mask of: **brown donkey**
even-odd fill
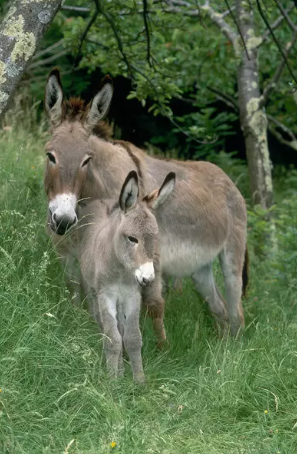
[[[53,241],[66,266],[66,276],[77,292],[80,286],[79,270],[74,267],[78,242],[75,228],[71,235],[63,236],[69,228],[76,225],[79,215],[79,206],[96,199],[113,198],[117,196],[127,174],[132,170],[136,170],[140,178],[140,189],[143,196],[160,186],[168,172],[175,172],[177,181],[174,193],[169,196],[166,205],[157,218],[159,230],[161,253],[160,257],[162,273],[168,276],[192,276],[198,290],[208,303],[210,310],[221,327],[226,328],[229,323],[231,332],[234,336],[245,326],[241,299],[243,283],[243,278],[246,274],[245,260],[247,215],[244,199],[235,185],[223,171],[211,163],[201,162],[155,159],[130,143],[112,140],[106,124],[102,122],[108,111],[113,93],[113,87],[110,79],[105,77],[101,88],[89,105],[76,98],[64,101],[59,72],[55,69],[48,76],[45,93],[45,107],[51,122],[52,137],[46,147],[48,157],[45,172],[45,187],[49,203],[48,225],[53,234]],[[145,304],[156,309],[152,317],[162,318],[162,300],[160,296],[161,284],[157,282],[154,293],[143,294]],[[218,290],[213,277],[212,262],[219,257],[225,283],[226,303]]]
[[[104,336],[104,347],[108,370],[111,376],[116,377],[124,372],[122,350],[124,346],[129,356],[134,378],[136,382],[144,382],[144,377],[141,354],[142,340],[139,325],[139,317],[141,305],[141,288],[150,287],[155,278],[155,270],[154,263],[159,254],[158,233],[158,227],[156,219],[152,212],[157,213],[173,189],[175,182],[175,176],[172,172],[167,176],[161,188],[142,202],[139,198],[139,190],[137,172],[131,171],[128,175],[121,190],[118,203],[109,204],[104,201],[93,201],[81,211],[86,224],[83,230],[79,251],[79,262],[86,293],[89,298],[90,311],[99,323]]]

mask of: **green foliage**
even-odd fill
[[[172,9],[163,2],[147,1],[146,23],[144,19],[143,2],[115,0],[100,0],[100,13],[82,43],[82,37],[95,11],[95,3],[91,1],[73,0],[70,5],[89,8],[89,12],[82,12],[61,10],[51,25],[39,49],[48,48],[60,42],[59,46],[33,60],[33,67],[29,66],[26,83],[35,99],[42,100],[46,75],[53,66],[60,65],[63,75],[63,84],[67,94],[80,94],[89,84],[86,70],[90,76],[97,70],[114,76],[121,75],[131,80],[132,86],[128,99],[137,99],[155,115],[164,115],[176,123],[166,135],[151,137],[155,145],[167,143],[169,148],[180,148],[180,135],[182,130],[189,139],[186,147],[179,151],[179,156],[204,158],[212,155],[214,150],[224,149],[224,138],[232,132],[232,122],[239,117],[235,109],[233,114],[225,112],[213,112],[212,107],[217,101],[228,103],[228,109],[237,102],[237,71],[240,58],[236,57],[231,43],[216,25],[209,18],[205,9],[201,8],[199,17],[187,13],[197,10],[197,2],[190,0],[187,6],[179,5]],[[297,99],[291,75],[285,66],[281,80],[271,95],[266,112],[281,121],[297,134],[295,115]],[[259,48],[259,75],[261,90],[269,83],[280,63],[280,52],[269,36]],[[274,31],[283,50],[293,35],[285,19]],[[177,98],[192,103],[193,113],[181,115],[173,111],[173,100]],[[273,0],[269,0],[262,5],[269,21],[273,23],[279,15],[279,9]],[[256,36],[262,36],[266,27],[258,11],[257,4],[254,0],[250,3],[255,11]],[[226,2],[215,2],[211,6],[219,14],[227,12]],[[232,14],[223,17],[236,34],[238,32]],[[289,57],[289,64],[294,67],[297,49],[295,45]],[[296,8],[290,12],[291,21],[296,22]],[[286,9],[290,4],[289,0],[282,2]],[[228,3],[231,7],[235,6],[235,0]]]
[[[297,227],[296,213],[297,203],[297,196],[296,193],[288,199],[284,199],[282,203],[277,208],[277,221],[276,219],[278,247],[279,249],[277,260],[273,261],[273,274],[277,279],[281,279],[289,286],[296,291],[297,287],[296,273],[297,271],[297,253],[296,249]]]
[[[297,224],[296,217],[297,201],[296,186],[297,176],[295,168],[287,171],[283,168],[277,168],[274,172],[276,177],[275,182],[277,205],[275,205],[268,211],[264,210],[259,206],[255,206],[249,213],[249,224],[248,229],[249,239],[259,260],[263,260],[270,271],[270,278],[271,282],[276,282],[283,288],[290,288],[293,294],[297,291],[296,285],[297,261],[296,241],[297,235]]]
[[[183,128],[189,131],[188,143],[189,141],[192,147],[195,147],[196,151],[193,157],[196,159],[207,159],[212,160],[216,154],[217,149],[224,146],[224,138],[235,133],[232,130],[232,124],[237,118],[236,114],[224,112],[218,113],[216,109],[211,107],[207,107],[203,108],[200,108],[198,112],[191,113],[177,118],[179,128],[174,128],[172,132],[180,132],[180,128]]]
[[[161,114],[170,117],[174,117],[170,104],[171,99],[183,96],[189,98],[198,105],[204,108],[217,99],[226,99],[231,96],[236,102],[237,96],[237,67],[240,60],[235,55],[232,44],[209,18],[205,9],[200,8],[200,17],[188,15],[187,11],[196,11],[198,2],[187,2],[188,7],[179,5],[175,8],[148,0],[145,18],[142,2],[114,0],[115,1],[101,0],[100,5],[100,13],[90,30],[81,48],[80,68],[87,68],[89,74],[99,68],[104,73],[108,73],[114,76],[120,75],[130,78],[133,83],[128,99],[136,98],[145,106],[148,98],[153,101],[149,109],[155,115]],[[72,57],[77,57],[81,44],[81,38],[94,11],[94,2],[73,1],[72,5],[90,7],[90,14],[81,14],[63,11],[58,16],[50,30],[57,37],[62,32],[64,36],[64,46]],[[292,79],[286,67],[281,81],[273,92],[267,109],[269,113],[285,123],[297,133],[294,116],[296,101],[291,88]],[[280,52],[270,36],[260,48],[259,69],[260,82],[263,88],[268,84],[280,63]],[[219,117],[216,124],[208,122],[207,113],[203,126],[201,122],[204,113],[199,111],[192,115],[183,117],[180,122],[181,127],[193,140],[218,134],[222,123]],[[291,40],[291,29],[284,20],[281,25],[275,30],[275,34],[282,48]],[[280,14],[274,1],[265,2],[265,13],[272,24]],[[257,4],[253,1],[257,36],[263,35],[266,27],[258,11]],[[226,3],[217,3],[211,7],[219,14],[224,13],[227,8]],[[233,15],[229,14],[224,18],[228,25],[237,33]],[[293,66],[297,50],[293,49],[288,61]],[[296,10],[291,12],[292,22],[296,17]],[[197,151],[197,156],[201,156],[202,145]],[[221,131],[223,136],[230,132],[225,129]],[[291,3],[286,0],[283,4],[285,8]],[[210,147],[206,145],[203,154],[207,153]],[[230,7],[234,6],[232,1]]]
[[[12,131],[2,131],[0,138],[0,177],[1,181],[0,204],[0,298],[1,306],[0,329],[0,454],[104,454],[108,453],[213,454],[292,454],[296,445],[296,342],[297,320],[296,289],[296,197],[283,202],[276,212],[276,231],[280,247],[271,258],[264,260],[253,253],[256,238],[250,228],[249,239],[251,268],[249,293],[244,303],[247,328],[242,340],[217,340],[211,317],[189,281],[185,280],[181,294],[171,288],[166,300],[166,327],[170,346],[162,352],[156,351],[151,325],[146,317],[141,320],[144,341],[143,354],[147,384],[142,390],[133,384],[128,363],[125,378],[113,383],[106,377],[102,347],[102,339],[87,312],[70,304],[58,261],[45,234],[46,202],[42,186],[45,134],[24,132],[18,124]],[[249,213],[249,228],[261,222],[262,212],[253,216]],[[216,279],[222,289],[222,278],[216,266]],[[222,162],[228,163],[228,157],[223,155]]]

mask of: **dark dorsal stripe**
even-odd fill
[[[138,176],[139,178],[140,187],[143,189],[143,185],[142,183],[143,179],[142,172],[140,164],[140,159],[135,155],[133,153],[130,147],[129,142],[121,140],[114,140],[112,143],[115,145],[121,145],[127,152],[130,157],[134,163],[136,167]]]

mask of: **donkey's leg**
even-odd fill
[[[130,298],[125,301],[124,310],[124,345],[129,357],[132,369],[133,375],[134,380],[139,383],[143,383],[145,380],[143,368],[141,352],[142,344],[142,338],[141,333],[139,327],[139,321],[141,301],[141,296],[137,294],[132,294]]]
[[[124,374],[124,365],[123,352],[123,348],[124,328],[124,322],[125,320],[124,316],[123,311],[119,311],[118,314],[118,329],[122,339],[122,348],[121,353],[119,357],[118,374],[119,376],[123,376]]]
[[[155,276],[155,280],[148,286],[142,288],[142,302],[145,310],[147,310],[148,314],[152,319],[153,323],[153,327],[157,338],[157,344],[160,349],[166,340],[166,333],[164,325],[164,310],[165,304],[164,300],[162,296],[162,280],[161,276],[158,272]]]
[[[203,297],[207,301],[209,308],[215,319],[218,325],[219,330],[223,334],[228,328],[228,319],[227,312],[223,298],[220,294],[217,288],[214,280],[212,268],[212,264],[209,264],[199,269],[192,277],[195,283],[198,291]]]
[[[104,349],[106,357],[107,367],[109,373],[111,377],[116,378],[118,375],[119,359],[122,352],[122,338],[118,328],[116,316],[116,299],[112,299],[104,295],[100,294],[97,299],[98,303],[98,307],[100,316],[100,323],[104,336]]]
[[[153,282],[146,287],[142,287],[142,302],[144,307],[147,311],[149,316],[152,318],[154,330],[157,338],[157,344],[160,349],[166,340],[166,332],[164,326],[164,309],[165,303],[162,294],[162,275],[160,263],[160,257],[159,252],[156,252],[154,258],[154,262],[155,278]]]
[[[242,294],[242,272],[244,261],[245,250],[241,247],[236,247],[233,239],[231,244],[228,243],[220,255],[220,262],[225,282],[227,305],[228,315],[230,322],[230,329],[233,336],[237,335],[239,331],[243,329],[245,325],[241,298]],[[245,249],[245,242],[243,241],[243,245]]]

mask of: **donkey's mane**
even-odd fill
[[[66,120],[70,122],[78,121],[80,122],[84,122],[87,116],[89,110],[89,106],[84,100],[79,97],[72,97],[68,100],[64,101],[64,111],[63,120]],[[111,139],[113,134],[113,130],[111,126],[107,122],[103,121],[100,121],[93,127],[92,132],[93,134],[107,141]]]

